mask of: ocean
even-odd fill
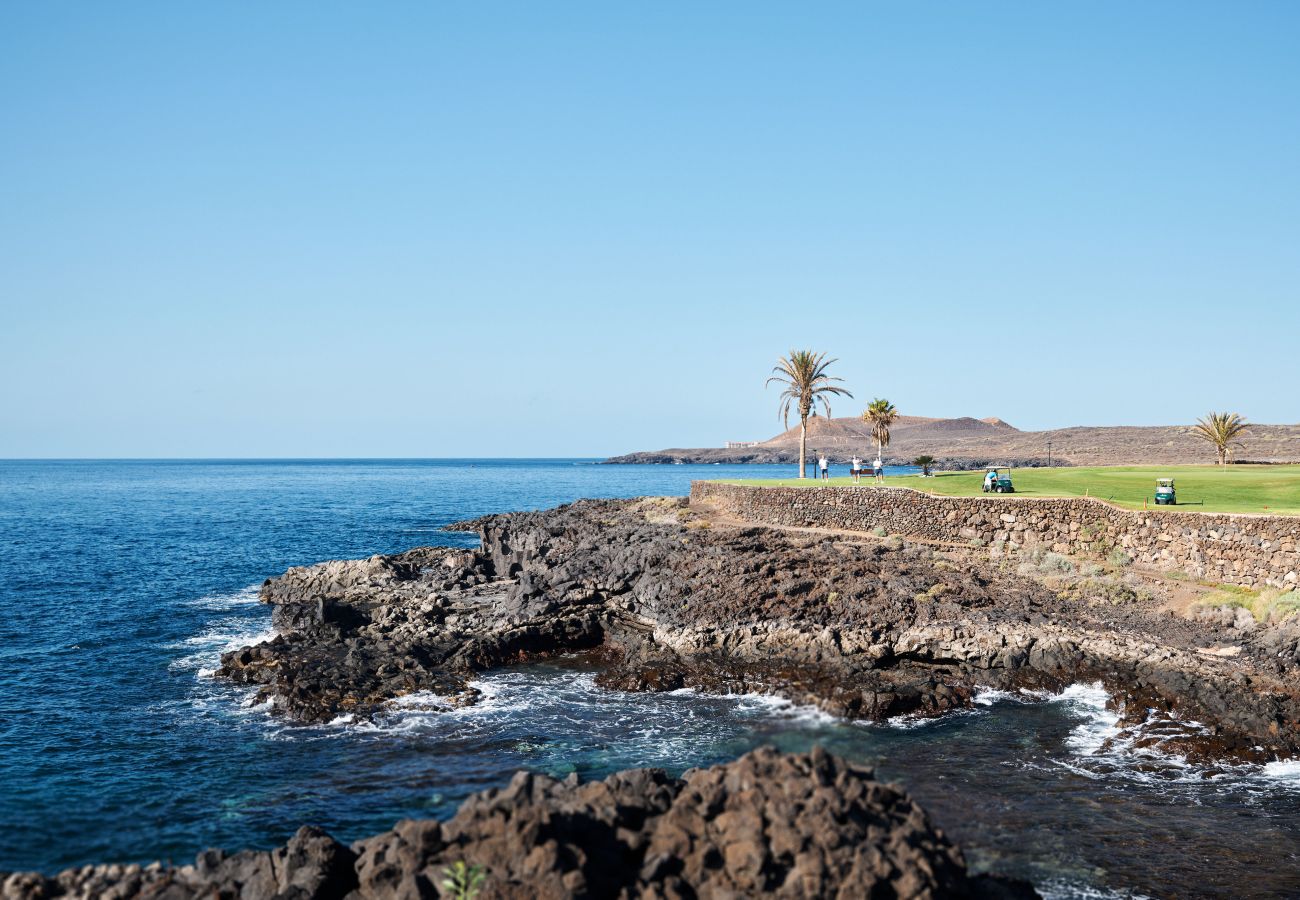
[[[450,713],[433,713],[408,703],[377,724],[291,727],[251,703],[249,692],[211,678],[220,653],[270,632],[270,611],[256,601],[259,583],[290,566],[430,545],[469,546],[474,536],[441,531],[449,522],[494,512],[548,507],[580,498],[685,494],[694,478],[791,476],[792,466],[606,466],[591,460],[0,461],[0,870],[60,868],[100,861],[190,860],[203,847],[268,847],[282,842],[302,823],[318,824],[347,841],[389,828],[398,818],[448,816],[468,793],[505,783],[517,768],[594,778],[634,765],[676,771],[726,760],[765,742],[796,751],[817,744],[872,766],[910,790],[979,867],[1029,878],[1049,897],[1300,896],[1300,763],[1206,768],[1125,745],[1098,685],[1080,684],[1054,696],[986,692],[975,709],[932,720],[873,725],[839,720],[768,697],[619,693],[599,689],[581,657],[482,674],[483,703]]]

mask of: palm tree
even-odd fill
[[[921,467],[923,476],[929,476],[931,467],[935,464],[935,458],[930,455],[920,455],[912,461],[912,465]]]
[[[1199,419],[1193,430],[1194,435],[1213,444],[1216,450],[1218,466],[1226,465],[1229,449],[1233,444],[1244,446],[1238,439],[1250,426],[1239,414],[1224,412],[1220,413],[1211,411],[1206,417]]]
[[[872,434],[878,445],[877,459],[883,459],[883,447],[889,444],[890,435],[888,430],[898,416],[897,408],[884,399],[877,398],[869,405],[862,415],[863,420],[871,424]]]
[[[810,350],[791,350],[788,357],[780,358],[773,370],[774,375],[767,380],[765,387],[775,381],[786,386],[780,397],[781,403],[779,415],[789,428],[789,414],[793,404],[798,414],[801,426],[799,460],[799,478],[806,478],[806,453],[807,419],[814,411],[817,404],[821,404],[827,417],[831,415],[828,396],[833,394],[853,397],[848,391],[830,384],[843,379],[827,375],[827,367],[838,360],[826,358],[825,353],[816,353]]]

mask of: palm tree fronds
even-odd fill
[[[889,444],[890,436],[889,429],[899,415],[896,407],[887,400],[877,397],[862,414],[862,418],[871,425],[873,438],[878,442],[878,455],[883,452],[883,447]]]
[[[804,477],[805,463],[806,422],[809,415],[815,414],[815,407],[820,403],[828,418],[831,414],[828,397],[832,395],[853,397],[850,392],[831,383],[843,380],[829,374],[827,369],[838,360],[810,350],[791,350],[788,356],[779,359],[764,387],[770,386],[773,382],[786,386],[779,398],[779,416],[789,428],[789,413],[792,406],[797,410],[801,424],[800,477]]]
[[[1192,429],[1193,435],[1214,445],[1216,452],[1216,461],[1218,465],[1226,465],[1229,449],[1234,446],[1241,447],[1245,445],[1237,439],[1246,432],[1250,426],[1243,417],[1236,413],[1211,411],[1207,416],[1199,419]]]

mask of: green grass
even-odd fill
[[[1275,589],[1253,590],[1235,585],[1219,585],[1218,589],[1197,601],[1197,606],[1208,607],[1230,606],[1247,609],[1259,622],[1279,621],[1295,616],[1300,610],[1300,592],[1295,591],[1285,592]]]
[[[1017,497],[1072,497],[1088,495],[1123,507],[1141,509],[1145,497],[1152,508],[1156,477],[1175,477],[1179,504],[1175,509],[1190,511],[1300,515],[1300,465],[1253,466],[1215,466],[1025,468],[1012,470]],[[940,473],[927,479],[916,475],[891,476],[886,479],[886,486],[907,487],[942,496],[982,496],[982,472]],[[850,477],[835,477],[827,482],[795,479],[766,479],[726,480],[730,483],[757,486],[794,486],[812,489],[823,485],[853,486]],[[859,489],[872,490],[872,482],[864,477]]]

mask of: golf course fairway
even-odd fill
[[[1250,465],[1246,466],[1161,466],[1025,468],[1012,470],[1016,496],[1035,498],[1093,497],[1127,508],[1155,507],[1153,500],[1157,477],[1176,478],[1178,506],[1158,508],[1208,512],[1300,515],[1300,465]],[[918,474],[887,476],[886,487],[905,487],[940,496],[973,497],[982,495],[983,470],[962,472],[940,472],[924,478]],[[726,483],[754,486],[790,486],[794,487],[855,486],[863,490],[877,487],[868,477],[858,485],[845,475],[822,482],[810,476],[806,479],[727,479]],[[844,472],[846,466],[831,467]]]

